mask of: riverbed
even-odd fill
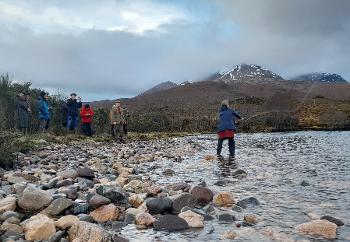
[[[151,171],[150,176],[159,185],[163,185],[186,181],[192,185],[205,182],[209,188],[216,192],[223,191],[228,191],[232,193],[236,201],[244,198],[253,197],[258,198],[260,206],[249,207],[241,212],[235,212],[236,218],[241,218],[246,214],[253,214],[258,217],[259,223],[253,227],[237,228],[231,224],[221,224],[217,220],[206,221],[204,229],[195,230],[173,233],[159,232],[152,229],[144,230],[137,230],[134,224],[129,225],[122,230],[123,235],[133,241],[214,241],[218,240],[223,232],[232,229],[236,230],[239,235],[234,241],[272,241],[270,237],[265,235],[264,231],[268,230],[284,234],[290,239],[299,240],[306,239],[310,241],[330,241],[311,236],[301,235],[295,232],[296,225],[310,221],[310,216],[317,216],[330,215],[343,221],[346,225],[338,228],[336,241],[349,241],[350,235],[350,132],[321,132],[307,131],[303,132],[240,134],[236,134],[236,160],[238,167],[221,163],[215,159],[205,158],[216,153],[216,135],[189,136],[177,139],[184,143],[190,143],[199,149],[183,158],[181,162],[176,162],[172,159],[165,159],[145,164]],[[243,178],[237,178],[232,175],[238,169],[246,171],[248,175]],[[176,172],[174,176],[163,176],[161,172],[168,168]],[[225,143],[223,155],[228,156],[227,152],[228,148]],[[221,180],[221,187],[214,184]]]

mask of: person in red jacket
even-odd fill
[[[92,130],[91,125],[94,114],[93,110],[92,109],[89,104],[85,104],[80,113],[80,115],[82,119],[82,123],[83,129],[84,134],[91,137],[92,135]]]

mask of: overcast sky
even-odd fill
[[[161,82],[168,81],[180,82],[205,78],[215,72],[229,69],[240,63],[251,63],[258,64],[288,78],[307,72],[327,72],[338,73],[350,81],[350,0],[160,0],[0,0],[0,73],[7,72],[16,80],[32,82],[34,86],[44,88],[53,93],[58,91],[66,93],[77,92],[86,100],[111,99],[121,97],[132,97]]]

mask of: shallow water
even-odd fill
[[[153,171],[151,177],[159,184],[169,184],[181,181],[190,182],[191,185],[196,185],[203,179],[212,191],[229,191],[233,194],[236,201],[252,196],[257,198],[261,204],[253,208],[248,208],[239,213],[235,212],[237,218],[242,219],[245,214],[256,214],[259,218],[260,222],[252,228],[236,228],[231,224],[218,224],[217,220],[206,222],[204,229],[192,230],[176,233],[169,233],[150,230],[137,230],[134,225],[129,225],[121,232],[132,241],[215,241],[219,239],[221,234],[232,228],[240,234],[234,241],[272,241],[261,232],[267,228],[272,228],[276,231],[281,232],[296,240],[307,239],[311,241],[330,241],[328,240],[300,235],[293,230],[296,225],[311,220],[306,214],[329,215],[341,219],[346,225],[338,228],[336,241],[350,241],[350,132],[293,132],[291,133],[277,133],[237,134],[236,139],[236,159],[238,163],[238,168],[247,171],[248,177],[241,179],[237,179],[231,176],[235,170],[229,166],[222,165],[216,161],[205,161],[204,156],[210,154],[215,154],[216,142],[216,135],[193,136],[182,138],[184,142],[190,142],[203,148],[193,156],[187,157],[180,163],[167,160],[155,163],[160,167]],[[164,168],[172,168],[177,175],[170,177],[165,177],[161,175]],[[223,187],[213,185],[216,181],[226,179],[229,183]],[[311,184],[305,187],[300,185],[303,180]],[[228,150],[227,144],[225,144],[223,151]]]

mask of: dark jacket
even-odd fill
[[[28,102],[25,100],[20,99],[22,98],[17,97],[15,103],[16,101],[16,112],[15,117],[16,115],[16,120],[17,128],[28,128],[29,124],[30,115],[29,110],[28,111],[29,106]]]
[[[49,120],[50,118],[49,106],[47,101],[41,97],[39,97],[38,100],[37,104],[39,113],[39,119]]]
[[[67,104],[67,115],[70,116],[78,116],[79,114],[79,110],[82,106],[82,103],[77,101],[78,100],[72,99],[68,99]]]
[[[236,118],[241,119],[240,115],[238,113],[231,109],[225,106],[223,106],[220,111],[219,122],[218,129],[219,133],[220,131],[229,130],[234,130],[236,129],[234,119]]]

